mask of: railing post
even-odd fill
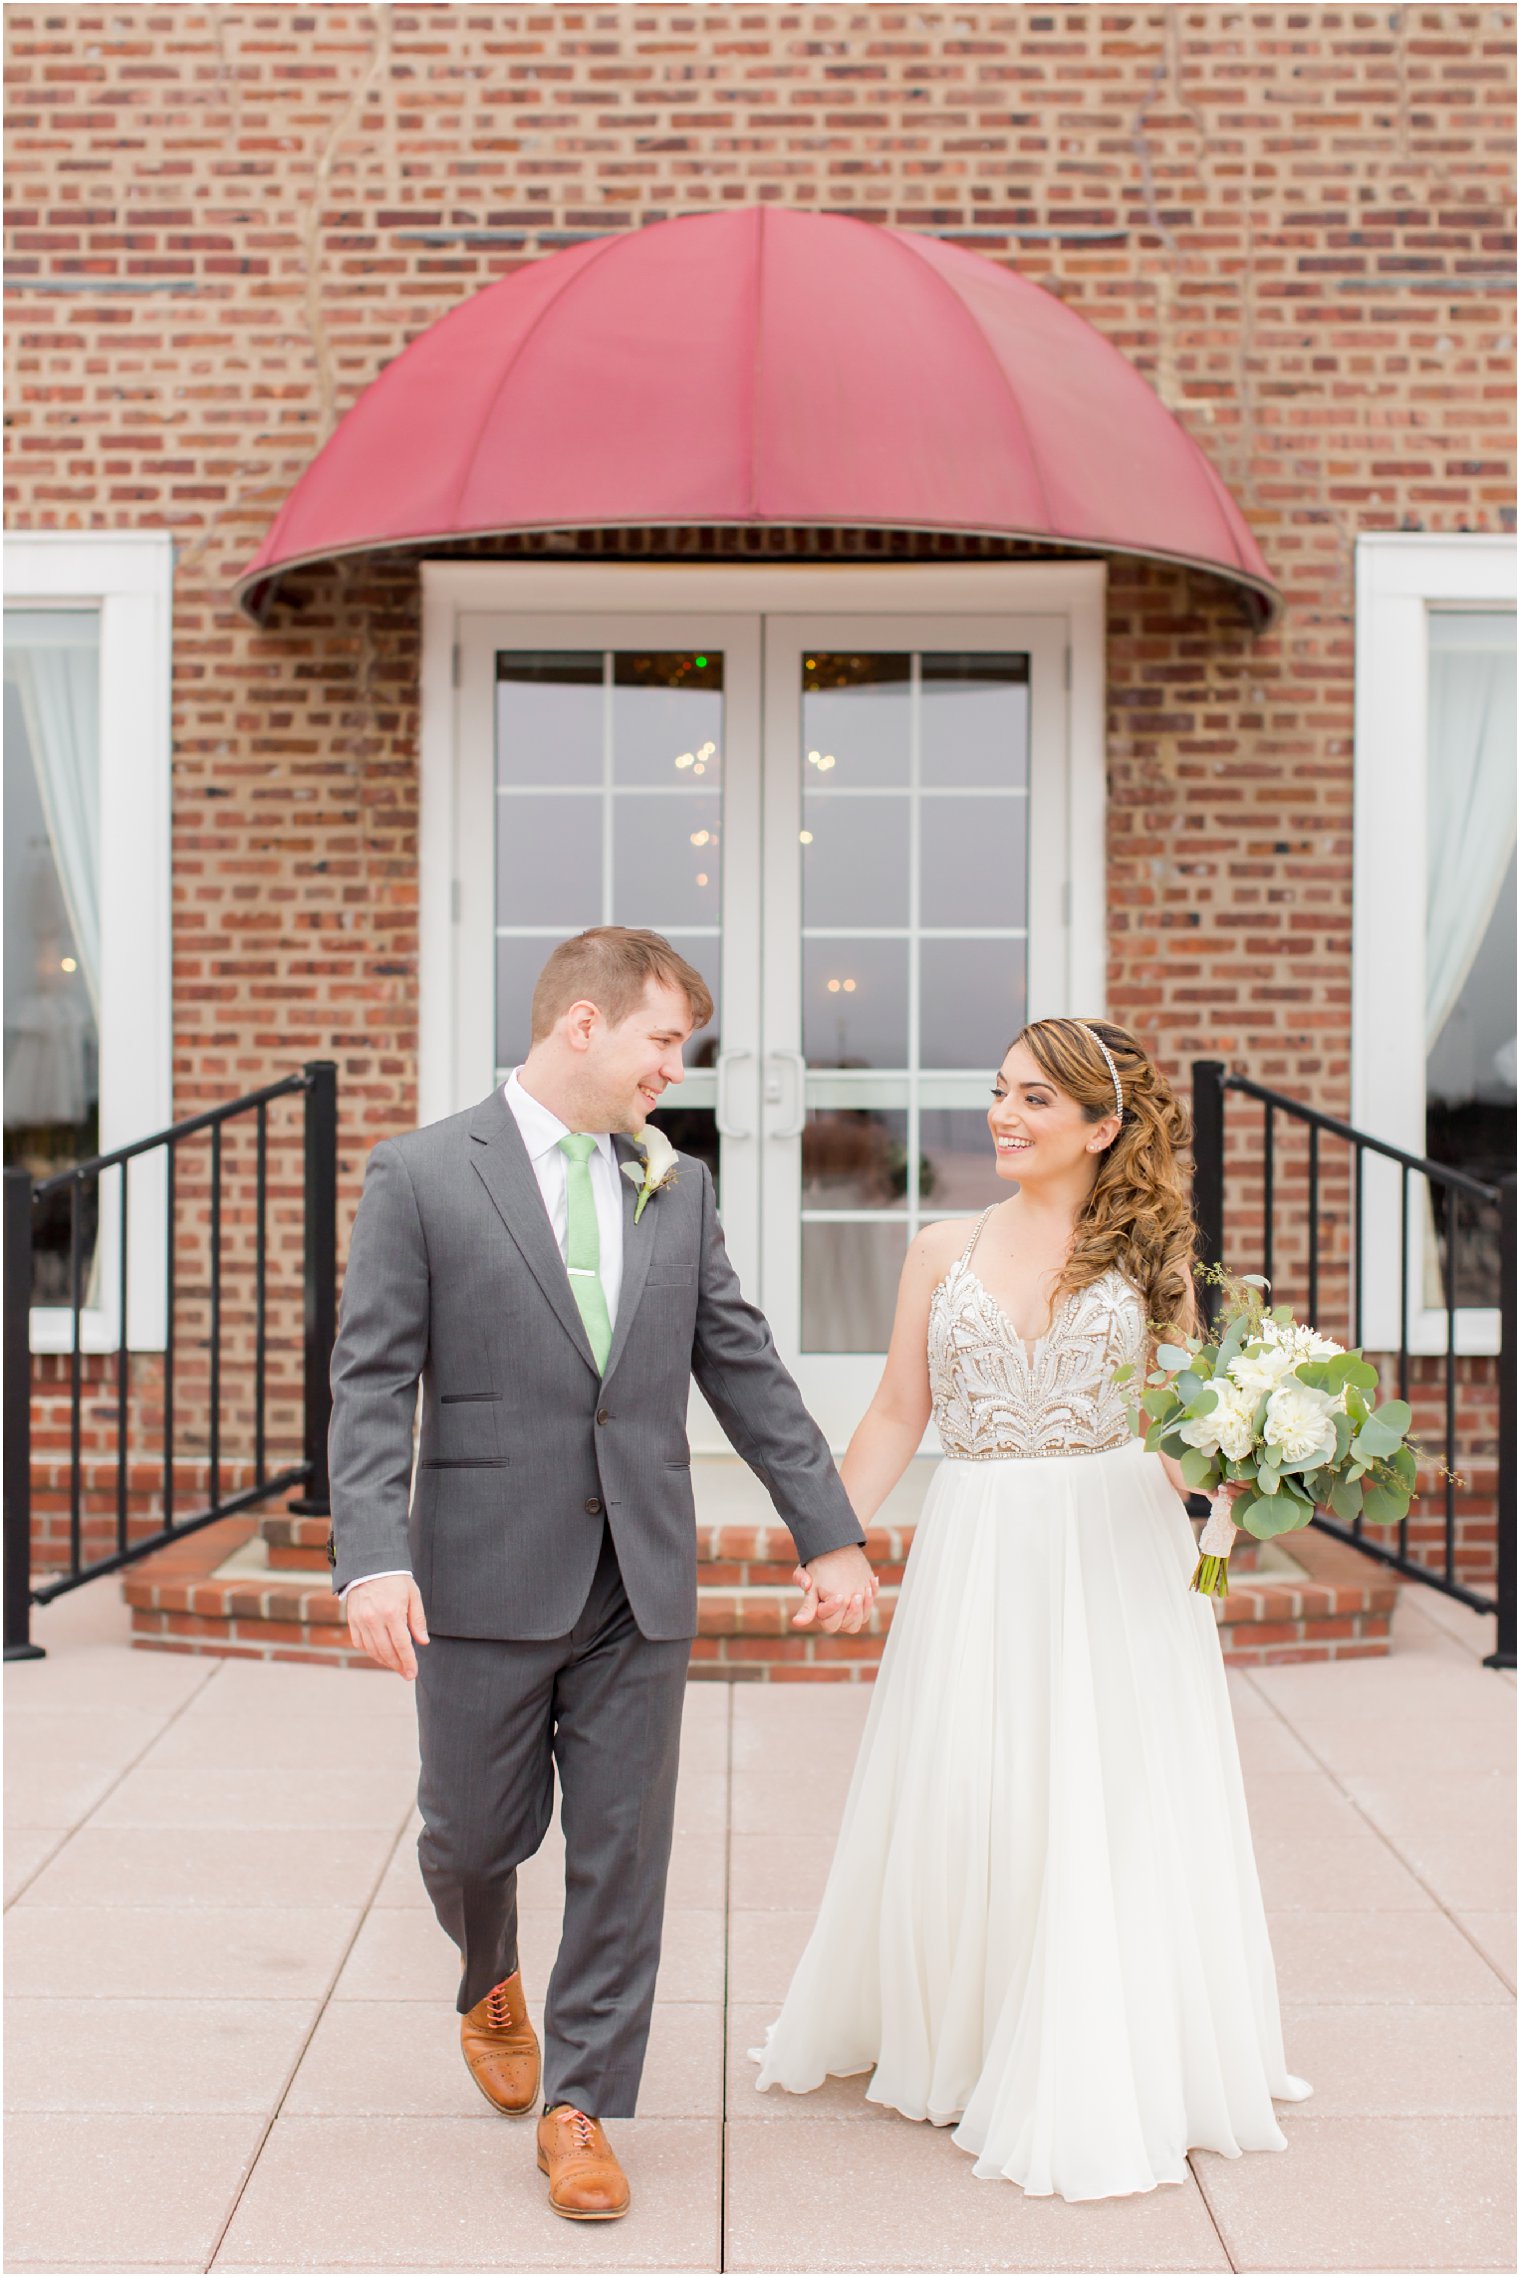
[[[1199,1259],[1206,1267],[1223,1264],[1225,1205],[1224,1174],[1224,1080],[1227,1070],[1224,1062],[1198,1059],[1192,1063],[1192,1099],[1194,1164],[1193,1201]],[[1207,1283],[1200,1291],[1201,1308],[1211,1320],[1218,1307],[1219,1291]]]
[[[1516,1245],[1517,1230],[1516,1179],[1512,1173],[1501,1185],[1500,1267],[1500,1318],[1496,1522],[1496,1648],[1485,1660],[1485,1665],[1503,1670],[1516,1668],[1516,1506],[1517,1484],[1517,1396],[1515,1374],[1518,1359],[1516,1308],[1517,1286]]]
[[[4,1507],[3,1648],[5,1661],[44,1657],[43,1650],[30,1640],[31,1580],[30,1436],[31,1394],[30,1318],[33,1276],[33,1190],[30,1172],[19,1166],[4,1171],[3,1252],[3,1489]]]
[[[331,1410],[330,1367],[336,1332],[337,1162],[337,1066],[330,1060],[304,1063],[308,1086],[305,1094],[304,1407],[303,1455],[309,1469],[304,1492],[288,1506],[294,1515],[330,1516],[328,1432]]]

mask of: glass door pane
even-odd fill
[[[887,1344],[903,1252],[924,1219],[976,1208],[998,1193],[980,1109],[968,1103],[1025,1017],[1028,925],[1029,656],[1014,649],[979,653],[933,649],[829,651],[821,647],[800,659],[801,1015],[805,1117],[801,1138],[801,1334],[804,1353],[881,1353]]]
[[[688,1080],[657,1118],[675,1145],[703,1159],[720,1176],[715,1070],[722,1018],[724,655],[714,649],[500,649],[495,654],[496,849],[496,1055],[498,1080],[527,1053],[533,982],[554,944],[575,932],[604,923],[644,927],[663,934],[704,976],[715,1001],[714,1019],[687,1045]]]
[[[992,1075],[1030,1005],[1064,1010],[1068,974],[1065,618],[934,613],[767,618],[765,628],[765,894],[763,1038],[763,1300],[780,1348],[833,1446],[844,1446],[880,1376],[905,1250],[925,1220],[971,1215],[1001,1195],[985,1120]]]

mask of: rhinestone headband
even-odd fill
[[[1114,1086],[1115,1098],[1115,1109],[1122,1117],[1123,1111],[1123,1095],[1119,1075],[1112,1055],[1100,1035],[1085,1023],[1079,1023],[1093,1040],[1102,1054]]]

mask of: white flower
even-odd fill
[[[1280,1324],[1269,1318],[1262,1323],[1262,1340],[1291,1352],[1295,1366],[1305,1361],[1329,1359],[1341,1353],[1344,1348],[1308,1325],[1295,1322]]]
[[[1215,1412],[1220,1451],[1230,1460],[1242,1461],[1252,1453],[1255,1445],[1254,1418],[1260,1396],[1246,1388],[1232,1385],[1221,1389],[1220,1406]]]
[[[1221,1454],[1231,1460],[1240,1461],[1249,1456],[1254,1446],[1252,1423],[1258,1398],[1225,1381],[1215,1379],[1216,1403],[1209,1412],[1182,1425],[1179,1434],[1186,1443],[1210,1454]]]
[[[643,1152],[643,1164],[624,1162],[623,1173],[639,1190],[635,1211],[635,1224],[651,1196],[668,1183],[675,1183],[677,1152],[667,1134],[648,1121],[632,1136],[633,1143]]]
[[[658,1186],[676,1165],[677,1152],[667,1134],[653,1123],[647,1122],[633,1135],[634,1141],[645,1153],[645,1183]]]
[[[1237,1354],[1228,1364],[1227,1372],[1231,1380],[1255,1402],[1278,1386],[1298,1364],[1297,1357],[1287,1345],[1279,1343],[1254,1345]]]
[[[1284,1463],[1312,1465],[1329,1460],[1335,1451],[1334,1402],[1324,1393],[1290,1379],[1281,1384],[1269,1398],[1263,1433],[1266,1443],[1277,1448]]]

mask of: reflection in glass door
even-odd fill
[[[1000,1197],[985,1120],[991,1074],[1026,1016],[1031,994],[1032,840],[1039,779],[1032,764],[1035,679],[1044,677],[1047,714],[1063,693],[1048,626],[771,620],[767,623],[765,1020],[768,1121],[765,1212],[766,1306],[821,1422],[839,1444],[871,1393],[888,1340],[904,1252],[923,1221],[974,1212]],[[1042,857],[1060,858],[1059,801],[1041,839]]]
[[[876,1384],[906,1246],[925,1219],[970,1214],[998,1195],[984,1119],[991,1074],[1029,1007],[1066,1007],[1065,619],[1058,617],[805,618],[621,613],[460,617],[453,824],[454,1098],[467,1104],[524,1055],[533,980],[554,942],[599,922],[646,926],[666,934],[704,974],[719,1009],[687,1051],[688,1078],[657,1118],[677,1144],[713,1167],[730,1255],[832,1443],[842,1446]],[[693,1407],[695,1444],[721,1446],[716,1427]]]
[[[657,1116],[673,1143],[707,1163],[718,1188],[729,1249],[747,1290],[760,1291],[758,1150],[759,986],[759,625],[756,618],[659,612],[487,613],[460,615],[451,696],[457,722],[452,800],[452,1099],[467,1105],[517,1065],[528,1050],[533,983],[553,945],[581,930],[609,922],[662,932],[702,973],[714,998],[714,1019],[686,1048],[687,1078]]]
[[[714,1018],[686,1047],[693,1078],[658,1118],[673,1143],[721,1173],[713,1086],[721,1022],[724,656],[715,650],[508,649],[496,653],[496,1074],[499,1081],[526,1055],[533,981],[555,943],[587,927],[616,923],[660,931],[702,974],[714,996]]]

